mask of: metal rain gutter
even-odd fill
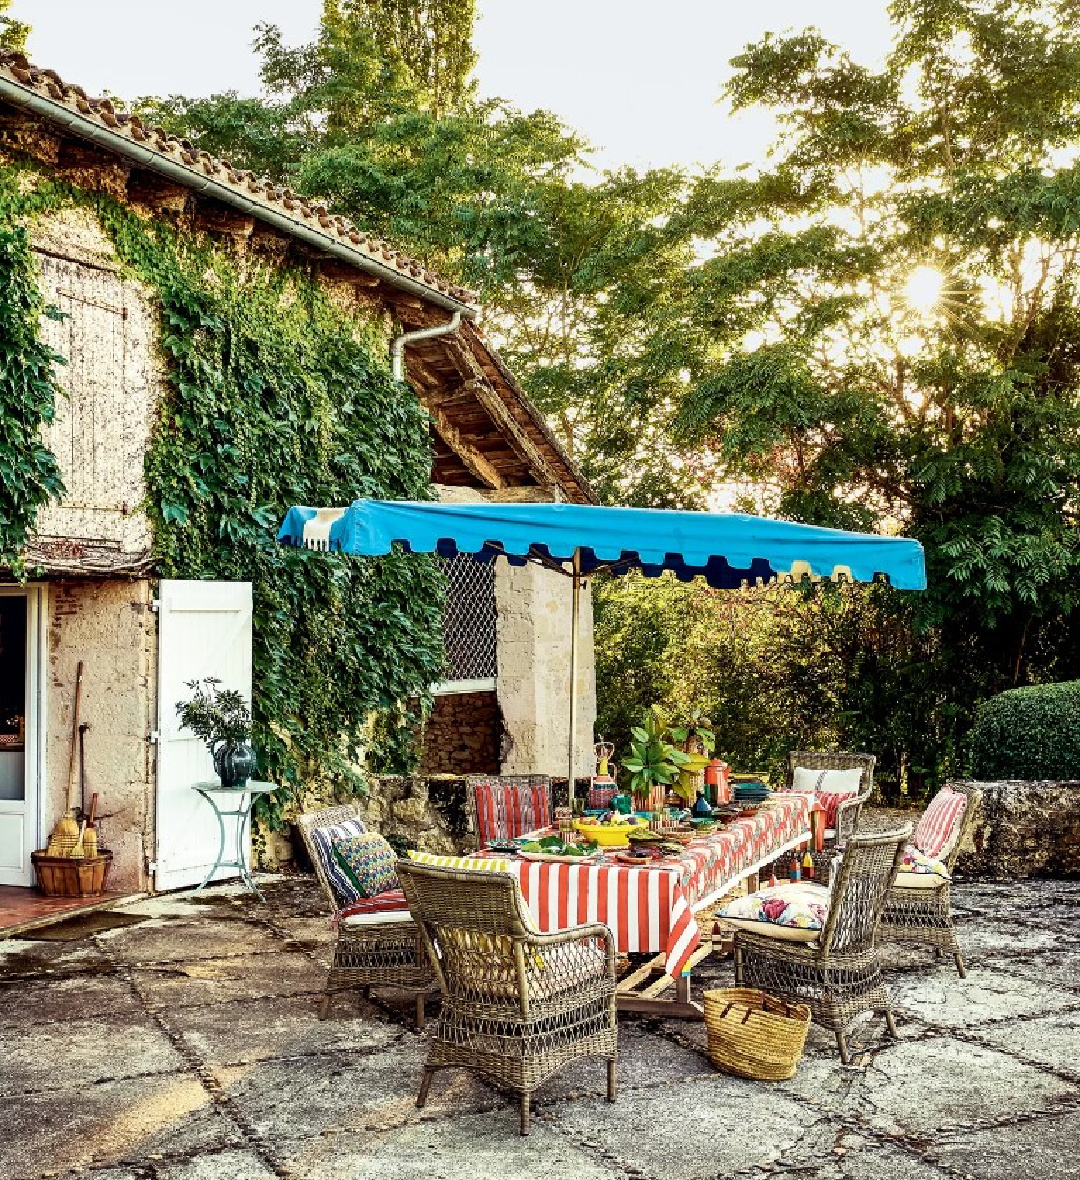
[[[209,177],[200,177],[190,169],[105,127],[89,121],[61,104],[42,97],[31,89],[0,75],[0,97],[53,123],[58,123],[80,138],[93,142],[111,151],[135,160],[144,167],[199,193],[205,194],[239,209],[328,254],[470,320],[476,320],[477,309],[401,273],[266,205],[250,199]]]
[[[443,324],[408,332],[398,336],[392,341],[391,348],[392,374],[396,381],[405,381],[404,355],[405,345],[421,340],[435,338],[455,333],[460,326],[462,315],[461,310],[456,310],[451,320]]]

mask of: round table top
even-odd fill
[[[248,780],[243,786],[229,787],[223,786],[219,780],[210,781],[191,784],[192,788],[202,793],[215,793],[237,795],[248,793],[255,795],[270,793],[279,789],[279,785],[255,780]]]

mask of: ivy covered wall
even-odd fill
[[[355,772],[365,746],[369,770],[402,770],[414,757],[415,711],[440,672],[442,579],[432,558],[396,555],[376,559],[334,558],[281,547],[273,541],[277,525],[291,503],[343,504],[358,496],[427,499],[431,464],[427,416],[412,391],[390,377],[384,334],[377,323],[336,308],[313,275],[137,216],[110,198],[65,187],[26,169],[0,169],[0,241],[23,242],[12,271],[32,285],[32,259],[19,226],[33,217],[72,203],[90,206],[113,243],[123,267],[152,290],[160,312],[160,346],[169,381],[145,465],[157,571],[164,577],[252,581],[254,598],[254,711],[261,774],[284,785],[270,823],[311,784],[346,796],[363,787]],[[48,410],[44,396],[16,407],[16,425],[31,439]],[[15,503],[15,530],[29,526],[43,493],[26,481],[27,493]],[[38,480],[48,495],[59,485]]]

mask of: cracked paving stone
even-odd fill
[[[670,1085],[690,1077],[709,1075],[715,1072],[707,1057],[675,1044],[667,1044],[658,1052],[659,1041],[656,1034],[631,1023],[619,1027],[617,1082],[620,1091],[645,1086]],[[570,1064],[542,1085],[533,1095],[537,1109],[562,1101],[568,1096],[606,1096],[607,1076],[606,1062],[600,1058],[582,1058]]]
[[[276,1174],[253,1152],[246,1150],[233,1150],[200,1155],[196,1158],[166,1165],[159,1165],[156,1171],[156,1180],[275,1180]],[[99,1180],[95,1175],[91,1180]]]
[[[110,1016],[106,1019],[76,1020],[38,1026],[29,1031],[4,1028],[0,1031],[0,1061],[4,1062],[0,1076],[0,1094],[13,1095],[21,1092],[58,1088],[69,1089],[105,1080],[130,1078],[139,1075],[168,1073],[184,1067],[184,1061],[168,1039],[150,1018],[143,1016],[132,1018]]]
[[[424,1112],[414,1106],[428,1050],[424,1039],[402,1030],[396,1043],[372,1053],[332,1053],[282,1062],[260,1062],[245,1066],[217,1068],[214,1072],[235,1105],[260,1137],[280,1143],[323,1131],[392,1126],[421,1117],[486,1109],[506,1101],[465,1070],[445,1069],[436,1073]]]
[[[1058,949],[1043,953],[1035,953],[1012,959],[999,959],[994,966],[1027,980],[1036,981],[1071,989],[1072,1004],[1080,1005],[1080,951],[1073,949],[1076,943],[1070,942],[1068,949]]]
[[[614,1106],[601,1099],[579,1100],[548,1111],[550,1123],[574,1142],[591,1143],[620,1162],[659,1180],[686,1180],[730,1175],[759,1165],[772,1165],[794,1146],[819,1119],[803,1106],[763,1084],[718,1074],[669,1086],[620,1093]]]
[[[1075,1090],[1065,1083],[1000,1052],[946,1037],[893,1042],[875,1054],[866,1070],[844,1070],[825,1074],[820,1064],[801,1070],[791,1082],[782,1083],[784,1090],[821,1103],[834,1112],[860,1115],[873,1127],[890,1134],[935,1135],[940,1128],[980,1119],[989,1120],[1009,1116],[1021,1110],[1052,1104]]]
[[[378,1018],[377,1010],[358,996],[339,997],[331,1019],[318,1020],[319,997],[292,999],[284,1004],[276,997],[268,997],[243,1004],[213,1005],[186,1010],[177,1024],[181,1037],[201,1061],[213,1066],[235,1065],[266,1059],[321,1053],[331,1050],[371,1050],[385,1047],[401,1037],[400,1030]]]
[[[280,951],[272,955],[232,955],[215,958],[197,958],[167,961],[156,967],[145,966],[133,969],[133,978],[149,1002],[171,1010],[195,1006],[253,999],[276,995],[294,995],[300,993],[321,993],[326,979],[325,971],[303,953]]]
[[[89,1166],[137,1166],[140,1160],[162,1152],[193,1154],[222,1147],[242,1145],[238,1131],[213,1105],[203,1087],[191,1076],[174,1075],[115,1082],[19,1098],[18,1102],[0,1103],[0,1175],[6,1180],[37,1180],[41,1176]]]
[[[1061,1010],[1077,1003],[1077,997],[988,966],[974,966],[962,982],[951,967],[942,964],[940,970],[930,975],[890,979],[890,991],[895,1005],[926,1023],[948,1028],[966,1028],[989,1021],[1011,1018],[1022,1015]]]
[[[980,1038],[1006,1051],[1014,1052],[1028,1060],[1072,1073],[1080,1072],[1080,1056],[1077,1051],[1080,1040],[1080,1012],[1069,1012],[978,1030],[977,1034]]]
[[[169,918],[149,919],[137,925],[105,932],[98,936],[101,945],[113,959],[126,963],[165,962],[227,956],[280,952],[280,940],[256,926],[244,921],[222,920],[213,915],[201,921]]]
[[[290,1145],[288,1164],[300,1180],[388,1180],[458,1180],[465,1175],[471,1180],[513,1180],[545,1176],[570,1180],[610,1180],[623,1175],[623,1170],[606,1163],[535,1119],[528,1137],[519,1136],[517,1104],[499,1111],[459,1115],[406,1125],[373,1134],[339,1133]]]
[[[939,1137],[931,1153],[945,1165],[985,1180],[1015,1180],[1021,1174],[1025,1180],[1060,1180],[1075,1175],[1077,1144],[1080,1140],[1080,1113],[1072,1113],[1006,1126]]]
[[[24,940],[17,938],[0,939],[0,980],[13,976],[39,976],[46,979],[65,974],[114,974],[114,967],[105,954],[94,943],[35,940]]]
[[[920,1160],[897,1145],[884,1144],[863,1136],[844,1131],[833,1122],[826,1120],[812,1126],[804,1137],[786,1152],[772,1176],[772,1180],[902,1180],[943,1180],[943,1173],[937,1168]]]
[[[111,1018],[144,1011],[142,1005],[129,981],[117,975],[82,975],[5,984],[0,979],[0,1005],[4,1012],[3,1028],[6,1034],[20,1029],[28,1036],[36,1035],[31,1026],[57,1021],[77,1020],[107,1015]]]

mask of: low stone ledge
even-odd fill
[[[957,876],[964,879],[1013,880],[1032,878],[1080,878],[1080,781],[1006,781],[974,783],[981,793],[967,843],[962,847],[956,866]]]

